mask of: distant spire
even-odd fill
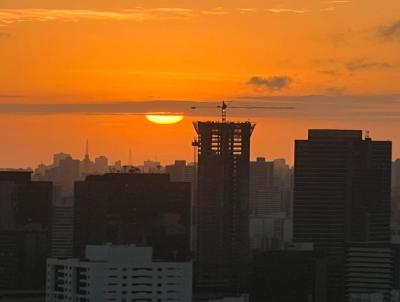
[[[86,142],[85,151],[85,158],[88,159],[89,159],[89,141],[87,138]]]

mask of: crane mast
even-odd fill
[[[229,108],[240,109],[260,109],[279,110],[288,110],[295,109],[295,107],[287,106],[284,107],[280,106],[281,107],[273,106],[233,106],[229,105],[224,101],[222,101],[221,105],[215,106],[221,110],[221,119],[222,123],[226,123],[227,121],[227,110],[229,106]],[[208,106],[192,106],[191,109],[206,108],[211,108]]]

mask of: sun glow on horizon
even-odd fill
[[[182,114],[162,113],[150,113],[146,114],[146,119],[151,122],[153,123],[160,124],[174,124],[178,123],[183,120],[183,116]]]

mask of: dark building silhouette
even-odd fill
[[[192,183],[194,182],[195,174],[196,169],[194,164],[187,164],[185,160],[177,160],[173,163],[175,164],[168,165],[165,167],[166,173],[170,175],[171,182],[172,181],[188,182]]]
[[[389,243],[372,243],[368,242],[356,243],[354,242],[347,247],[346,252],[346,266],[345,285],[346,301],[350,302],[363,300],[364,301],[373,301],[374,296],[382,301],[387,302],[391,301],[392,289],[398,289],[398,285],[396,286],[394,281],[399,269],[396,255],[397,251],[397,247]]]
[[[278,251],[268,251],[255,255],[252,261],[252,270],[250,286],[251,302],[263,302],[267,301],[280,302],[322,302],[326,301],[327,269],[327,257],[321,252],[317,252],[312,249],[300,249],[295,248],[291,249]]]
[[[216,292],[220,291],[241,292],[246,278],[246,266],[249,254],[249,236],[248,232],[249,218],[249,174],[250,152],[250,138],[255,125],[248,122],[238,123],[200,122],[194,124],[198,137],[198,195],[196,209],[197,233],[196,276],[195,285],[197,291],[211,291]]]
[[[274,174],[274,167],[273,162],[268,161],[264,158],[259,157],[254,161],[250,162],[249,182],[250,186],[249,205],[249,212],[251,216],[260,216],[260,212],[264,215],[264,208],[268,207],[267,204],[268,195],[272,195],[273,182]]]
[[[346,245],[356,242],[390,242],[390,195],[391,173],[391,141],[373,141],[370,137],[362,139],[362,131],[354,130],[309,130],[308,140],[297,140],[295,144],[294,202],[293,223],[293,234],[294,242],[312,242],[317,251],[322,250],[337,259],[331,264],[329,279],[330,288],[328,294],[331,301],[344,301],[344,261]]]
[[[71,202],[67,201],[63,203],[59,202],[54,204],[52,213],[51,234],[51,245],[50,256],[53,258],[69,258],[73,256],[73,240],[74,218],[74,211],[73,202],[71,199]]]
[[[44,290],[46,267],[46,258],[48,255],[50,240],[49,232],[51,219],[52,191],[52,184],[49,182],[31,182],[31,172],[18,172],[0,171],[0,290]]]
[[[392,166],[392,210],[392,218],[397,225],[399,225],[400,223],[400,159],[397,159],[393,161]],[[399,229],[399,227],[397,227],[397,235],[400,234]]]
[[[191,190],[190,183],[180,182],[171,182],[167,174],[118,174],[89,175],[85,181],[79,181],[75,183],[75,227],[74,231],[75,255],[79,257],[83,256],[85,245],[92,245],[108,243],[119,244],[134,244],[153,247],[155,259],[185,259],[189,257],[190,241],[190,204]]]
[[[57,154],[56,153],[54,163],[43,172],[43,175],[35,175],[36,179],[44,181],[49,181],[53,182],[55,194],[55,202],[65,202],[66,199],[72,199],[73,195],[73,188],[74,182],[80,179],[79,170],[80,161],[72,159],[72,157],[68,155],[62,158],[56,158]]]

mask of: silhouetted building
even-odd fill
[[[274,185],[284,188],[291,188],[292,186],[292,170],[287,163],[285,159],[275,159],[273,162],[273,166],[274,170],[273,174],[274,180],[273,179]]]
[[[51,218],[52,190],[52,184],[48,182],[31,182],[31,172],[14,172],[0,171],[0,290],[43,290],[45,278],[45,261],[48,254],[49,244],[49,230]]]
[[[37,175],[34,177],[43,181],[49,181],[53,182],[55,195],[55,202],[64,202],[63,199],[71,199],[73,195],[73,188],[74,182],[80,178],[79,172],[80,166],[80,161],[72,159],[72,157],[63,153],[59,153],[65,155],[65,156],[54,161],[54,164],[48,167],[41,176]]]
[[[327,268],[328,261],[324,254],[313,250],[311,245],[305,247],[301,246],[295,246],[287,250],[275,251],[270,251],[258,254],[253,259],[252,265],[251,286],[250,294],[252,302],[263,302],[267,301],[280,302],[326,302]]]
[[[292,224],[292,220],[286,217],[286,214],[282,212],[283,213],[277,213],[272,215],[268,215],[260,217],[251,217],[249,226],[250,244],[252,252],[253,253],[262,251],[284,249],[285,245],[291,242]]]
[[[196,282],[197,291],[224,291],[241,293],[247,279],[246,270],[249,254],[249,175],[250,153],[250,138],[255,125],[248,122],[240,123],[198,122],[194,126],[198,135],[198,196],[196,209],[197,229]]]
[[[83,159],[80,163],[80,175],[84,177],[90,174],[93,170],[94,163],[90,160],[89,149],[89,143],[87,139],[85,149],[85,154]]]
[[[60,161],[65,159],[69,157],[71,157],[71,155],[67,153],[61,152],[59,153],[57,153],[53,155],[53,166],[58,166],[60,165]]]
[[[195,165],[191,164],[188,165],[185,160],[176,160],[174,164],[172,165],[167,165],[165,169],[167,174],[171,175],[170,176],[171,181],[188,182],[193,183],[195,178]]]
[[[75,255],[79,257],[83,256],[84,246],[91,244],[104,244],[108,242],[115,244],[133,244],[149,246],[153,247],[155,259],[185,259],[189,257],[190,239],[190,183],[178,182],[171,182],[166,174],[118,174],[89,175],[85,181],[79,181],[75,183],[75,228],[74,233]]]
[[[107,157],[103,156],[98,156],[100,157],[95,158],[94,169],[96,174],[103,174],[107,172],[108,172],[109,168],[108,165],[108,161]]]
[[[391,301],[391,293],[394,286],[394,252],[391,244],[369,243],[353,243],[346,248],[346,276],[345,280],[346,292],[346,300],[349,302],[359,301],[366,297],[381,297],[382,302],[387,302]]]
[[[317,251],[322,250],[333,256],[337,256],[336,263],[332,263],[333,268],[329,281],[330,286],[328,296],[333,301],[342,301],[344,297],[344,259],[346,244],[353,242],[390,242],[390,194],[391,172],[391,141],[374,141],[368,137],[362,139],[362,131],[354,130],[309,130],[308,140],[297,140],[295,146],[294,203],[293,237],[295,242],[312,242]]]
[[[153,174],[161,173],[165,173],[163,168],[160,162],[156,161],[149,160],[145,160],[143,166],[140,166],[142,173],[155,173]]]
[[[43,290],[0,290],[0,301],[3,302],[41,302],[45,301],[45,291]]]
[[[54,204],[52,214],[51,237],[51,246],[50,257],[56,257],[69,258],[73,256],[73,239],[74,217],[73,202],[68,202],[63,203],[59,202]]]
[[[196,237],[196,230],[194,213],[195,199],[197,195],[196,169],[196,165],[193,163],[188,165],[185,160],[176,160],[173,165],[166,165],[165,172],[169,174],[171,182],[187,182],[191,183],[191,224],[192,228],[191,241],[191,252],[193,253],[195,249]]]
[[[400,233],[400,225],[399,227],[400,221],[400,159],[396,159],[392,164],[392,214],[393,222],[397,223],[397,228],[394,230],[398,233]],[[395,234],[398,235],[400,234]]]
[[[292,217],[293,207],[293,169],[286,163],[285,159],[277,159],[273,161],[274,173],[274,187],[279,189],[281,193],[283,211],[290,217]]]
[[[53,163],[49,166],[41,165],[36,169],[34,177],[35,179],[45,181],[51,181],[53,184],[53,190],[54,196],[51,220],[51,237],[50,256],[55,257],[72,257],[73,229],[73,206],[74,182],[80,179],[80,161],[73,159],[70,155],[63,153],[59,153],[54,155]]]
[[[260,216],[260,211],[265,212],[263,210],[266,206],[266,199],[273,186],[273,176],[274,170],[273,163],[265,160],[265,158],[257,158],[257,160],[250,162],[249,182],[250,186],[249,197],[249,211],[251,216]],[[262,213],[263,215],[267,213]]]

